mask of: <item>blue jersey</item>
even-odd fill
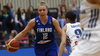
[[[34,42],[35,44],[41,40],[54,40],[54,26],[52,21],[52,17],[50,16],[48,16],[47,23],[45,24],[42,23],[38,15],[36,18],[35,16],[35,24],[34,29],[36,34],[36,38]]]

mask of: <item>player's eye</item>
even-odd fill
[[[42,10],[45,11],[45,9]]]
[[[39,10],[40,12],[42,11],[40,10]]]

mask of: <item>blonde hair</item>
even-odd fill
[[[46,6],[47,10],[48,8],[47,3],[45,1],[41,1],[38,5],[38,7],[41,6]]]

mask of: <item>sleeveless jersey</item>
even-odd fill
[[[74,47],[75,45],[76,47],[79,37],[80,39],[81,33],[82,35],[80,24],[79,22],[74,23],[76,22],[72,23],[67,23],[66,26],[67,24],[67,29],[66,33],[69,38],[71,42],[70,46],[71,44],[71,48],[73,51]]]
[[[54,40],[54,26],[52,21],[52,17],[50,16],[48,16],[47,23],[45,24],[42,23],[38,15],[36,18],[35,16],[35,28],[34,26],[35,34],[36,34],[34,43],[36,44],[41,40],[45,40],[43,41],[48,40]]]
[[[100,33],[99,35],[100,31],[100,5],[96,4],[92,4],[90,3],[86,0],[82,0],[81,6],[80,9],[80,20],[81,26],[83,30],[82,39],[86,39],[92,41],[100,41]]]

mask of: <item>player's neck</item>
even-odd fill
[[[47,18],[47,16],[41,17],[40,16],[38,17],[42,20],[46,20]]]
[[[44,17],[40,17],[40,19],[43,24],[47,23],[47,18],[49,17],[46,16]]]

